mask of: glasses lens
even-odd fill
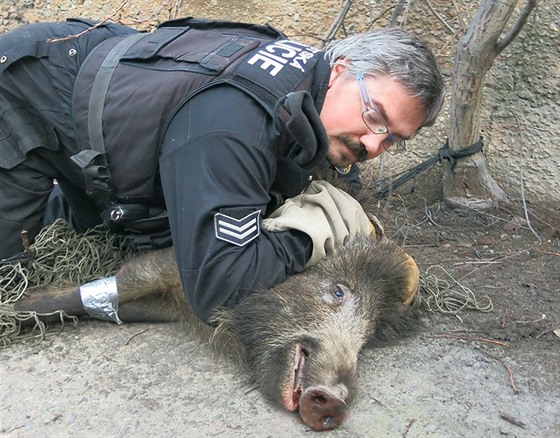
[[[382,145],[386,151],[392,154],[396,154],[401,153],[406,151],[406,142],[393,136],[389,134],[386,139],[383,140]]]
[[[370,109],[361,115],[364,121],[364,122],[370,131],[371,131],[375,134],[384,134],[388,132],[388,130],[383,120],[379,114],[375,109]]]
[[[406,151],[405,141],[391,135],[384,119],[373,106],[373,103],[368,93],[364,83],[364,76],[362,73],[358,73],[356,77],[359,85],[362,108],[362,118],[365,124],[370,131],[375,134],[388,134],[381,144],[385,150],[391,154],[398,153]]]

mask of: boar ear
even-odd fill
[[[369,347],[379,346],[391,343],[419,329],[422,325],[420,320],[418,311],[412,306],[400,303],[397,303],[384,309],[377,320],[375,325],[375,329],[373,335],[368,342]]]
[[[398,339],[415,330],[421,325],[418,310],[411,304],[419,290],[420,284],[420,274],[419,269],[414,259],[407,252],[401,251],[402,258],[399,264],[399,273],[398,277],[394,278],[391,286],[386,292],[389,294],[384,298],[385,304],[384,308],[376,322],[376,327],[374,335],[374,342],[379,343],[383,343]]]
[[[413,301],[416,295],[419,291],[420,283],[420,272],[418,267],[415,261],[409,254],[405,253],[405,255],[407,258],[402,264],[403,273],[404,278],[404,282],[402,292],[402,300],[405,305],[410,305]]]

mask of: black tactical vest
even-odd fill
[[[159,188],[157,167],[161,140],[170,117],[188,99],[200,91],[217,84],[228,83],[246,92],[258,101],[272,116],[278,99],[297,89],[309,89],[313,67],[322,56],[321,52],[305,45],[287,40],[283,34],[271,27],[229,22],[199,20],[188,18],[165,23],[153,33],[111,38],[97,46],[85,61],[76,80],[73,105],[77,141],[82,152],[72,158],[83,168],[88,194],[104,207],[116,203],[142,203],[159,199],[163,208],[163,199]]]

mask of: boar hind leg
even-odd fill
[[[119,316],[123,322],[167,322],[179,320],[186,306],[186,298],[182,289],[173,249],[169,248],[162,250],[149,252],[124,264],[118,272],[116,277],[119,300]]]
[[[123,314],[122,321],[127,322],[147,321],[145,322],[174,320],[181,306],[186,305],[172,248],[150,252],[126,262],[120,269],[116,275],[116,284],[118,299],[119,316]],[[89,314],[84,307],[79,286],[64,288],[52,288],[32,293],[14,305],[15,311],[34,311],[38,313],[50,313],[61,309],[70,315],[81,316]],[[50,318],[45,317],[46,322]]]
[[[78,316],[85,315],[85,311],[82,304],[78,286],[66,287],[68,288],[51,289],[34,292],[15,302],[13,306],[15,311],[20,312],[36,312],[40,320],[46,323],[56,322],[60,321],[60,315],[56,312],[60,310],[64,311],[67,315]],[[22,325],[35,325],[35,319],[32,317],[22,321]]]
[[[182,309],[178,307],[174,301],[169,299],[169,296],[163,295],[161,296],[147,297],[119,304],[118,314],[121,320],[126,323],[145,322],[161,322],[163,323],[181,321],[183,313]]]

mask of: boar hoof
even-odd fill
[[[299,407],[300,414],[305,424],[317,431],[333,430],[340,426],[344,420],[347,409],[347,405],[344,400],[334,395],[325,388],[317,387],[309,387],[304,392],[300,400]]]

